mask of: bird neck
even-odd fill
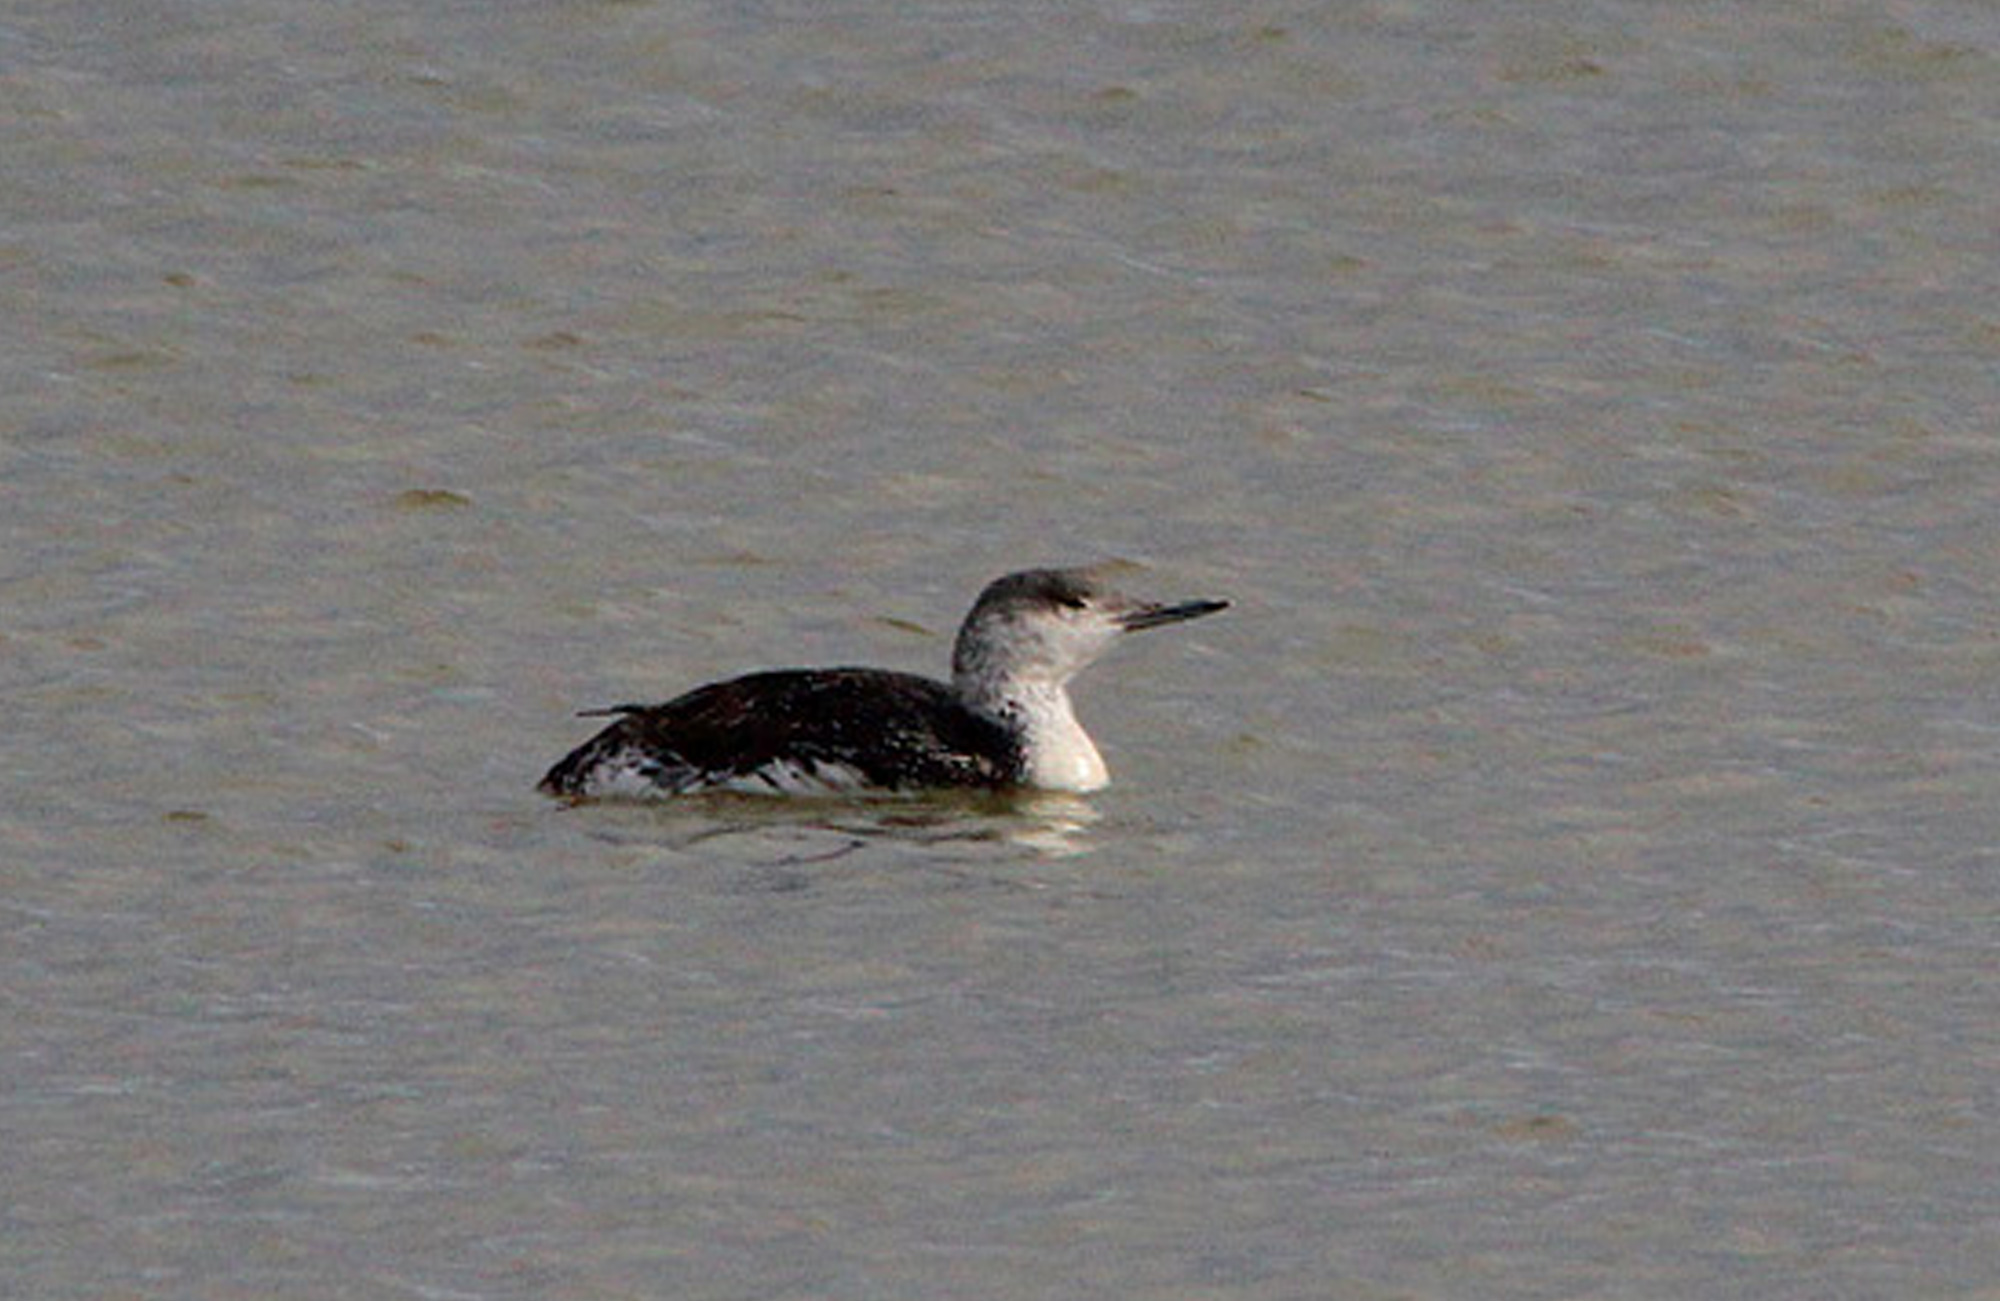
[[[1099,751],[1078,720],[1064,683],[1012,678],[995,681],[957,684],[962,698],[976,711],[996,720],[1013,734],[1021,751],[1024,783],[1037,788],[1080,792],[1097,790],[1108,784],[1108,772]]]

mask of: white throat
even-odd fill
[[[1014,730],[1023,751],[1024,783],[1041,789],[1076,792],[1098,791],[1109,783],[1108,772],[1101,755],[1075,716],[1069,695],[1062,684],[1010,682],[1005,689],[972,702],[975,707],[1002,720]]]

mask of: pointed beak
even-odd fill
[[[1125,631],[1136,631],[1197,618],[1228,608],[1230,602],[1219,600],[1203,600],[1174,604],[1141,605],[1118,617],[1119,626]]]

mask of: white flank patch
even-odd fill
[[[586,785],[588,795],[603,797],[640,797],[657,798],[673,793],[671,786],[664,786],[655,778],[660,772],[660,765],[640,751],[624,750],[600,760],[589,769]]]
[[[790,795],[808,795],[850,792],[867,789],[870,785],[858,770],[839,762],[819,762],[782,759],[769,763],[749,774],[717,784],[714,788],[750,793]]]
[[[706,777],[683,768],[665,766],[641,751],[627,749],[599,760],[590,770],[586,793],[597,797],[658,798],[703,791],[721,791],[759,795],[816,795],[860,791],[871,787],[859,770],[843,763],[784,759],[770,763],[746,775],[730,777]]]

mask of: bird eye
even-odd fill
[[[1068,608],[1079,610],[1086,609],[1089,603],[1085,596],[1075,593],[1066,593],[1058,598],[1058,603]]]

